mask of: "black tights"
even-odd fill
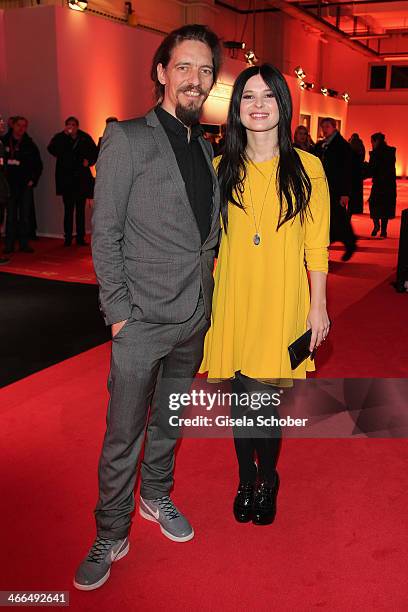
[[[271,427],[254,424],[254,427],[242,426],[234,426],[233,431],[235,448],[239,466],[239,476],[240,482],[249,482],[254,483],[258,478],[273,483],[275,479],[276,469],[281,443],[281,429],[279,425]],[[232,383],[232,392],[238,396],[247,395],[252,396],[264,393],[271,395],[278,392],[277,388],[247,377],[238,372]],[[279,418],[276,407],[266,406],[258,410],[253,410],[242,402],[231,401],[231,415],[233,419],[246,417],[254,419],[255,423],[258,415],[269,417],[273,416]],[[255,461],[257,457],[258,469]]]

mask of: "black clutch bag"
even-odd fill
[[[312,330],[310,329],[301,336],[291,344],[288,348],[291,365],[292,370],[296,369],[303,361],[309,357],[314,358],[315,351],[311,352],[309,350],[311,339],[312,334]]]

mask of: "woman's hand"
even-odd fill
[[[307,320],[307,329],[311,328],[312,332],[310,347],[311,352],[321,344],[326,338],[329,332],[330,327],[330,323],[325,304],[321,303],[316,305],[312,303]]]

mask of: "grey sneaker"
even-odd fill
[[[98,536],[95,541],[86,558],[82,561],[77,570],[73,583],[77,589],[87,591],[96,589],[103,585],[108,579],[112,562],[118,561],[128,553],[129,549],[129,543],[128,538],[117,540],[103,538]]]
[[[140,503],[139,512],[142,517],[150,521],[158,523],[163,534],[168,538],[177,542],[185,542],[191,540],[194,536],[194,530],[186,518],[178,510],[169,496],[164,496],[159,498],[148,500],[140,497]]]

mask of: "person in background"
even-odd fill
[[[115,116],[109,116],[107,119],[106,117],[105,130],[109,123],[115,122],[118,122],[118,118]],[[101,148],[102,137],[99,137],[97,147],[97,156],[99,156],[100,146]]]
[[[75,210],[76,222],[76,244],[84,247],[88,244],[85,240],[85,208],[86,200],[93,198],[94,180],[90,167],[94,165],[97,159],[98,151],[95,143],[90,135],[79,129],[79,120],[72,116],[66,119],[64,131],[55,134],[48,146],[49,153],[57,158],[55,174],[56,178],[56,194],[62,196],[64,205],[64,235],[65,239],[64,246],[71,247],[73,236],[73,219]]]
[[[381,231],[380,236],[386,239],[388,221],[395,217],[396,209],[396,148],[388,145],[385,140],[385,135],[379,131],[371,136],[372,149],[369,161],[366,165],[366,176],[372,177],[372,186],[369,199],[370,217],[373,219],[374,225],[371,236],[376,236],[380,230],[380,221],[381,223]]]
[[[5,216],[5,212],[10,195],[10,191],[5,174],[6,158],[6,152],[3,144],[1,138],[5,131],[5,122],[2,116],[0,114],[0,230],[3,225]],[[0,266],[9,262],[9,258],[0,256]]]
[[[12,130],[13,124],[17,116],[10,116],[7,121],[7,132],[10,132]]]
[[[306,127],[301,125],[296,128],[294,135],[294,146],[302,150],[310,153],[314,153],[315,146]]]
[[[331,243],[339,241],[345,245],[345,251],[342,257],[342,261],[349,261],[356,249],[356,237],[353,231],[347,209],[352,188],[351,184],[352,178],[352,150],[349,144],[341,135],[337,129],[335,119],[328,117],[321,120],[321,129],[325,139],[316,143],[315,153],[322,161],[329,185],[331,210],[330,217],[330,239]]]
[[[10,196],[7,206],[5,253],[13,253],[16,240],[20,241],[20,252],[32,253],[34,249],[29,245],[30,229],[30,218],[33,201],[33,190],[36,186],[42,173],[43,166],[38,147],[27,133],[28,122],[26,118],[21,116],[15,116],[11,130],[4,136],[3,141],[6,152],[7,163],[6,168],[6,176],[10,189]]]
[[[353,133],[348,141],[352,150],[352,173],[350,198],[348,206],[348,212],[350,217],[354,214],[359,214],[363,213],[364,202],[363,189],[364,172],[365,150],[364,144],[357,133]]]

